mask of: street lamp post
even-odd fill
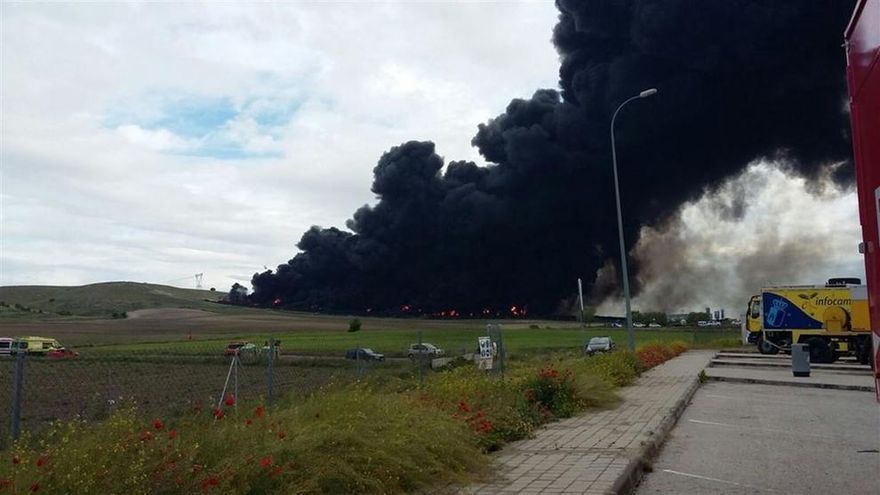
[[[625,302],[627,332],[628,336],[628,344],[631,351],[635,351],[635,341],[633,328],[626,256],[622,218],[617,166],[616,150],[615,143],[614,126],[617,115],[622,108],[628,103],[637,99],[649,97],[657,93],[657,88],[651,88],[641,92],[637,95],[633,96],[629,98],[619,105],[613,115],[610,128],[613,163],[613,173],[616,203],[616,208],[619,237],[621,264]]]

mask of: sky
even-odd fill
[[[536,88],[556,86],[557,58],[549,39],[557,14],[551,2],[385,3],[184,4],[94,3],[76,5],[3,3],[0,91],[2,98],[2,255],[0,284],[80,284],[110,280],[146,281],[193,287],[195,273],[204,273],[203,285],[225,289],[294,256],[300,235],[312,225],[342,226],[356,208],[375,199],[369,190],[374,165],[385,150],[408,140],[433,139],[441,156],[482,161],[470,142],[478,124],[500,113],[512,97],[529,97]]]
[[[248,285],[253,273],[289,260],[302,233],[312,225],[342,227],[358,206],[376,201],[369,189],[376,161],[386,149],[409,140],[433,140],[445,159],[484,162],[470,143],[478,124],[501,113],[511,98],[531,96],[535,89],[557,87],[558,59],[550,39],[557,12],[552,2],[483,2],[179,3],[0,3],[0,285],[74,285],[113,280],[131,280],[194,287],[194,274],[203,273],[203,286],[226,290],[234,281]],[[813,267],[800,270],[792,283],[820,282],[829,270],[863,277],[853,191],[833,189],[815,195],[801,180],[758,163],[739,180],[750,181],[751,212],[775,212],[776,220],[827,214],[822,221],[794,222],[776,232],[779,246],[802,239],[805,231],[834,238],[835,251],[823,251]],[[682,209],[679,226],[661,235],[651,229],[644,237],[655,242],[686,239],[693,248],[686,270],[730,275],[742,258],[743,245],[758,251],[753,217],[730,220],[698,201]],[[656,304],[651,295],[669,290],[648,280],[643,304]],[[712,294],[700,305],[732,305],[731,296]],[[648,240],[635,248],[648,254]]]

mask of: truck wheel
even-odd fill
[[[773,345],[762,337],[758,337],[757,346],[760,354],[771,355],[778,354],[779,348]]]
[[[810,361],[814,363],[829,363],[833,362],[833,352],[826,340],[818,337],[812,337],[814,338],[807,339],[805,343],[809,346]]]

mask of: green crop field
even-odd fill
[[[79,349],[82,354],[95,357],[128,354],[203,355],[207,353],[220,354],[230,340],[252,342],[261,346],[270,338],[281,340],[282,354],[328,356],[341,356],[347,349],[355,347],[369,347],[388,356],[404,357],[409,345],[417,342],[420,334],[423,342],[431,343],[444,349],[450,354],[461,354],[474,351],[478,337],[486,334],[484,322],[461,322],[461,327],[419,330],[416,321],[411,329],[386,329],[364,330],[353,333],[338,330],[265,333],[244,333],[220,339],[188,340],[152,343],[112,344]],[[508,352],[513,353],[547,350],[580,348],[590,337],[611,336],[621,347],[627,344],[626,329],[596,328],[583,329],[577,328],[514,328],[508,329],[502,324],[504,344]],[[724,340],[724,345],[730,345],[729,341],[738,337],[738,331],[722,330],[684,330],[638,329],[635,333],[637,343],[661,341],[682,341],[694,347],[706,346]]]
[[[408,346],[417,341],[419,331],[423,340],[453,352],[472,349],[479,335],[485,334],[486,320],[450,320],[360,317],[362,330],[354,333],[346,332],[352,316],[315,314],[233,306],[215,303],[219,293],[128,282],[112,282],[78,287],[52,287],[38,286],[0,287],[0,318],[3,336],[33,335],[56,338],[68,347],[77,348],[83,356],[135,353],[190,355],[220,353],[229,341],[242,340],[261,344],[270,338],[281,339],[283,353],[291,354],[335,356],[354,346],[371,347],[390,356],[403,356]],[[574,322],[535,320],[501,320],[507,351],[516,352],[578,347],[592,336],[612,336],[621,346],[626,344],[625,329],[591,327],[585,330]],[[636,342],[679,340],[695,346],[712,345],[724,338],[727,346],[740,335],[738,329],[636,329]]]

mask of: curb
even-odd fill
[[[761,368],[777,370],[780,369],[791,369],[790,363],[751,363],[743,362],[721,361],[721,362],[713,360],[709,365],[709,368],[716,368],[720,369],[729,368]],[[811,369],[825,373],[855,376],[870,376],[871,370],[867,366],[863,368],[849,367],[844,368],[832,365],[823,365],[811,364]]]
[[[656,457],[669,435],[691,400],[693,396],[701,384],[698,378],[693,378],[692,382],[676,403],[669,416],[664,419],[650,439],[641,449],[639,456],[629,461],[623,472],[615,481],[610,490],[605,493],[616,495],[628,495],[635,489],[646,470],[647,460]]]
[[[855,391],[874,392],[874,386],[858,385],[850,385],[808,382],[792,382],[780,380],[757,379],[751,378],[733,377],[729,377],[708,375],[707,378],[712,381],[755,384],[773,385],[799,387]]]

